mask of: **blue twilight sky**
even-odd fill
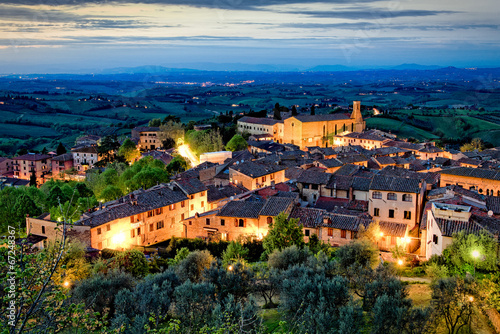
[[[397,0],[393,1],[365,0],[356,1],[340,0],[146,0],[91,1],[70,0],[0,0],[0,73],[25,73],[92,72],[109,68],[148,65],[201,68],[208,63],[276,64],[287,68],[307,69],[317,65],[336,64],[352,67],[391,66],[407,63],[465,67],[487,67],[500,66],[500,2],[496,0]]]

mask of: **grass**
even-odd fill
[[[50,128],[30,125],[10,124],[0,124],[0,137],[12,137],[16,138],[33,137],[57,137],[61,135],[54,130]]]
[[[415,306],[421,307],[425,307],[430,305],[431,297],[432,290],[428,284],[408,284],[407,287],[409,293],[409,297],[413,302]]]
[[[429,140],[438,139],[438,136],[431,133],[422,129],[412,126],[401,121],[391,119],[376,117],[372,117],[365,120],[367,127],[372,128],[376,128],[385,131],[389,131],[392,133],[396,134],[400,137],[407,138],[412,137],[421,140]]]
[[[264,309],[261,314],[263,319],[263,324],[266,330],[266,333],[271,333],[275,331],[279,326],[279,322],[281,321],[281,317],[277,309]]]

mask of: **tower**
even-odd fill
[[[366,124],[363,120],[362,114],[360,109],[361,103],[360,101],[353,101],[353,111],[350,118],[353,119],[354,127],[354,132],[362,132],[365,128]]]

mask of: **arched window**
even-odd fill
[[[372,198],[375,199],[382,199],[382,193],[377,191],[376,191],[374,193],[373,191]]]
[[[245,221],[243,219],[239,219],[239,227],[245,227]]]
[[[272,224],[273,222],[273,218],[271,217],[267,217],[267,224]]]
[[[402,199],[404,201],[408,202],[412,202],[412,195],[410,194],[403,194]]]
[[[397,199],[397,195],[394,193],[388,193],[387,196],[387,200],[392,200],[396,201]]]

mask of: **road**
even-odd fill
[[[177,150],[181,156],[187,159],[191,163],[192,167],[194,167],[200,164],[199,160],[193,153],[190,149],[189,145],[185,144],[181,145],[180,145]]]

